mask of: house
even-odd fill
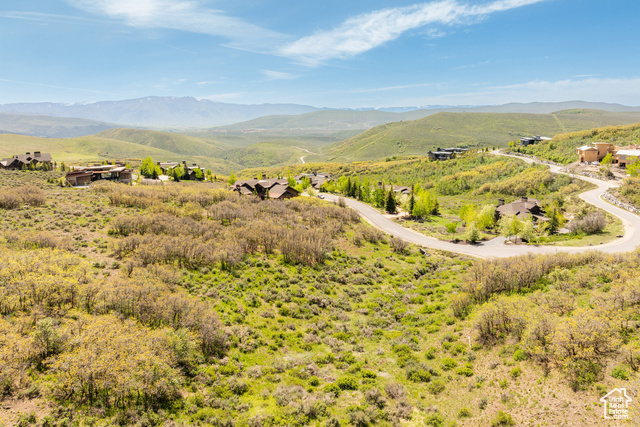
[[[579,157],[579,162],[583,163],[587,162],[588,163],[596,162],[601,160],[598,155],[598,151],[595,147],[587,146],[582,146],[577,149],[577,153]]]
[[[544,212],[537,200],[522,196],[519,200],[518,200],[508,204],[505,204],[503,199],[499,199],[496,209],[497,216],[508,216],[513,215],[522,220],[530,216],[536,221],[540,220],[545,221],[548,219],[544,216]]]
[[[392,188],[393,189],[394,193],[405,194],[410,194],[412,191],[411,187],[393,185]]]
[[[120,164],[108,165],[80,166],[72,167],[72,169],[65,177],[71,186],[87,185],[91,182],[99,180],[106,180],[117,181],[125,183],[131,183],[133,173],[132,169],[128,168],[123,164],[119,163]]]
[[[52,170],[52,156],[48,153],[43,153],[39,151],[35,151],[32,155],[29,151],[23,155],[15,155],[11,157],[0,160],[0,169],[15,170],[32,169],[41,169]]]
[[[538,143],[542,141],[546,141],[551,140],[551,138],[545,137],[539,136],[541,135],[535,135],[537,136],[529,137],[524,137],[520,138],[520,144],[523,146],[533,145]]]
[[[429,151],[427,154],[430,160],[447,160],[456,156],[454,155],[464,154],[469,149],[457,148],[440,148],[438,147],[436,151]]]
[[[623,149],[617,151],[613,156],[612,162],[617,163],[620,167],[625,168],[630,164],[635,162],[640,159],[640,150],[636,149]]]
[[[625,167],[629,164],[635,161],[635,157],[640,156],[640,151],[637,145],[632,145],[625,147],[614,146],[613,144],[604,142],[597,142],[592,146],[583,146],[578,148],[577,151],[580,163],[589,162],[589,163],[602,161],[607,155],[611,154],[612,158],[612,164],[617,164],[621,167]]]
[[[273,179],[267,179],[265,175],[263,175],[262,179],[238,180],[231,186],[231,191],[237,191],[243,195],[248,195],[255,194],[263,200],[267,198],[281,200],[288,199],[299,195],[298,191],[288,185],[288,180],[283,178]]]
[[[300,183],[302,179],[306,177],[310,181],[311,185],[314,189],[319,190],[322,186],[322,185],[331,181],[333,176],[329,175],[331,174],[314,172],[309,174],[300,174],[294,178],[296,183]]]

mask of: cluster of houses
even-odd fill
[[[427,154],[430,160],[447,160],[452,158],[458,155],[465,153],[469,149],[459,148],[441,148],[437,147],[436,151],[428,151]]]
[[[132,181],[133,171],[131,168],[127,168],[124,163],[116,163],[109,165],[77,166],[72,168],[73,170],[67,173],[65,177],[67,182],[73,186],[83,186],[88,185],[92,182],[100,180],[106,180],[117,181],[125,183],[129,183]]]
[[[11,157],[0,160],[0,169],[11,170],[40,169],[44,169],[48,170],[52,169],[52,158],[51,154],[38,151],[34,151],[33,154],[30,152],[26,152],[26,154],[14,155]]]
[[[261,179],[256,178],[247,180],[237,180],[231,187],[231,191],[236,191],[244,195],[256,195],[262,199],[271,199],[282,200],[292,198],[298,196],[299,192],[294,188],[289,185],[287,178],[280,178],[268,179],[264,173]],[[300,183],[304,178],[308,179],[311,185],[315,189],[319,189],[324,183],[328,182],[332,179],[330,174],[320,173],[315,172],[311,174],[302,174],[295,177],[296,183]]]
[[[604,142],[595,142],[592,146],[586,145],[578,148],[577,151],[580,163],[586,163],[601,162],[607,155],[611,154],[612,163],[624,168],[629,164],[640,158],[640,150],[637,144],[624,147],[613,146],[613,144]]]

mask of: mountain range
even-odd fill
[[[216,128],[232,130],[253,129],[298,129],[365,130],[384,123],[418,119],[442,112],[480,112],[548,114],[558,110],[587,109],[614,112],[639,112],[640,108],[615,104],[574,101],[555,103],[513,103],[496,106],[452,107],[441,106],[433,107],[399,107],[372,109],[332,109],[293,104],[271,104],[249,105],[226,103],[188,97],[162,97],[153,96],[137,99],[68,104],[56,103],[17,103],[0,105],[0,133],[12,133],[46,137],[73,137],[87,135],[115,127],[141,127],[164,130],[175,130]],[[92,122],[73,122],[56,118],[84,119]]]

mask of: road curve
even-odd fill
[[[579,195],[583,200],[620,218],[624,226],[624,237],[606,244],[594,246],[570,247],[523,245],[486,245],[482,243],[474,245],[453,243],[436,239],[406,228],[385,217],[376,209],[366,204],[353,199],[344,198],[345,203],[356,211],[367,221],[384,232],[414,244],[430,248],[453,252],[480,258],[503,258],[526,254],[550,254],[562,252],[573,253],[596,250],[607,253],[629,252],[635,249],[640,243],[639,231],[640,227],[640,217],[616,206],[609,204],[600,197],[607,190],[620,184],[576,175],[575,177],[597,185],[596,189],[585,192]],[[325,199],[338,202],[339,196],[324,193]],[[557,166],[551,165],[549,170],[553,173],[566,174]],[[532,159],[510,156],[530,163],[534,163]]]

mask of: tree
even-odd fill
[[[479,240],[480,236],[480,234],[475,222],[471,222],[468,226],[465,235],[465,239],[471,243],[475,243]]]
[[[635,177],[637,177],[640,173],[640,161],[638,161],[638,158],[639,157],[635,156],[630,158],[630,162],[627,166],[627,172],[630,176]]]
[[[517,218],[515,215],[506,215],[502,216],[498,223],[498,226],[500,234],[508,239],[518,236],[519,233],[522,227],[522,223]]]
[[[152,177],[153,174],[155,170],[155,166],[156,166],[151,157],[150,156],[146,158],[142,161],[142,162],[140,171],[141,175],[147,178]]]
[[[459,215],[462,220],[467,224],[469,224],[473,222],[475,222],[477,214],[475,208],[473,204],[465,204],[460,210]]]
[[[178,165],[172,169],[172,176],[175,181],[178,182],[180,181],[182,177],[184,172],[182,167]]]
[[[452,234],[453,238],[453,240],[455,240],[455,236],[457,229],[458,222],[450,222],[445,224],[445,227],[448,233]]]
[[[556,234],[563,223],[563,219],[562,215],[557,208],[553,208],[550,213],[549,218],[545,225],[545,228],[549,236],[550,235]]]
[[[394,189],[390,188],[386,198],[385,207],[386,211],[391,214],[396,213],[396,202],[393,190]]]
[[[600,161],[601,165],[606,166],[610,165],[612,162],[612,155],[613,154],[609,153]]]
[[[521,239],[525,241],[530,242],[535,238],[535,232],[534,228],[533,219],[529,216],[524,222],[521,229],[519,234]]]
[[[479,228],[485,230],[494,227],[495,223],[496,210],[495,206],[491,205],[484,205],[481,209],[479,213],[476,217],[476,223]]]
[[[413,215],[414,208],[416,204],[414,193],[412,190],[408,203],[408,211]]]
[[[231,173],[229,177],[228,182],[227,180],[229,186],[232,186],[237,180],[236,176],[232,170]]]
[[[197,167],[196,169],[195,167],[195,178],[198,180],[202,180],[203,178],[203,172],[201,168]]]

